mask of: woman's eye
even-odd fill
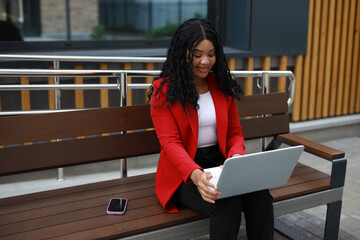
[[[216,54],[213,54],[209,55],[209,57],[214,57],[215,55]]]
[[[195,58],[200,58],[202,56],[198,55],[194,55]]]

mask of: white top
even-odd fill
[[[217,134],[216,116],[214,103],[211,94],[209,90],[208,92],[199,95],[199,99],[198,102],[199,106],[198,113],[199,128],[198,141],[198,145],[196,146],[200,147],[198,148],[211,146],[216,144],[218,139]]]

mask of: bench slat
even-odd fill
[[[67,112],[29,115],[0,117],[0,145],[4,145],[28,142],[41,141],[45,140],[67,138],[117,132],[128,130],[144,129],[153,127],[152,121],[150,115],[150,109],[149,105],[141,105],[137,106],[120,107],[85,110]]]
[[[245,140],[247,140],[264,137],[268,137],[280,134],[288,133],[289,131],[289,117],[286,115],[276,115],[263,118],[244,119],[240,120],[241,124],[243,128],[242,128],[244,135]]]
[[[111,187],[115,187],[122,188],[128,184],[133,183],[154,180],[156,175],[153,173],[148,173],[150,174],[145,174],[137,176],[126,178],[122,178],[111,180],[86,184],[77,186],[62,188],[54,190],[27,194],[19,196],[4,198],[0,199],[0,208],[6,205],[26,202],[44,199],[54,197],[61,197],[70,194],[87,191],[91,191]]]
[[[273,189],[271,189],[271,193],[274,198],[274,202],[278,201],[308,194],[323,190],[330,189],[330,176],[329,178],[325,178],[313,181],[309,181],[305,183],[289,186]]]
[[[150,227],[149,230],[171,225],[182,222],[187,222],[189,221],[203,218],[204,216],[187,209],[182,210],[182,214],[166,214],[158,203],[149,206],[145,206],[136,210],[132,210],[130,206],[125,215],[121,216],[109,216],[103,213],[107,206],[87,210],[90,212],[83,210],[85,215],[94,211],[95,216],[91,218],[77,219],[81,213],[72,213],[71,216],[67,216],[63,224],[59,219],[63,216],[55,216],[50,219],[44,219],[44,222],[35,218],[35,222],[41,222],[42,225],[33,226],[29,225],[24,225],[25,229],[18,229],[18,233],[13,233],[16,226],[11,226],[11,228],[4,228],[6,232],[1,232],[1,237],[10,237],[13,239],[27,239],[32,238],[36,239],[53,237],[76,233],[80,231],[90,231],[97,228],[106,228],[114,224],[131,224],[126,228],[130,227],[136,229],[139,233],[144,231],[144,223],[145,225],[144,218],[151,217],[152,220],[146,224]],[[121,231],[118,231],[119,236],[131,233],[127,230],[123,229],[123,225],[121,225]],[[95,237],[91,234],[85,234],[89,240]],[[132,226],[134,221],[139,221],[140,224]],[[47,225],[49,225],[45,228],[41,228]],[[106,232],[102,234],[109,235]],[[176,219],[174,222],[174,216]]]
[[[105,209],[107,205],[110,198],[114,198],[125,197],[132,201],[135,207],[129,206],[133,208],[139,207],[137,205],[139,199],[156,199],[153,201],[157,202],[154,191],[154,186],[146,188],[137,190],[118,193],[111,193],[107,195],[91,198],[81,199],[74,201],[54,204],[36,208],[33,206],[26,206],[27,210],[14,212],[9,212],[0,216],[6,216],[6,219],[0,219],[0,229],[2,224],[8,224],[35,219],[50,217],[54,215],[58,216],[62,214],[66,214],[70,212],[74,212],[101,206]],[[14,210],[14,206],[11,206]]]
[[[25,224],[22,222],[16,222],[0,226],[0,236],[4,236],[18,233],[21,228],[21,232],[32,231],[36,229],[50,227],[59,225],[66,224],[77,221],[81,221],[94,218],[106,216],[106,209],[110,196],[104,200],[99,204],[95,206],[89,206],[89,204],[83,203],[86,204],[86,208],[80,206],[76,209],[71,210],[63,209],[63,207],[56,206],[52,207],[59,210],[59,213],[49,214],[45,216],[41,217],[34,216],[27,219]],[[131,213],[140,209],[158,205],[158,201],[153,193],[152,196],[139,198],[136,196],[132,197],[129,193],[126,198],[129,198],[129,203],[127,212]],[[121,220],[127,221],[132,219],[131,216],[135,214],[130,214]],[[81,202],[74,202],[74,204],[81,204]],[[47,208],[41,211],[45,211],[52,208]],[[9,217],[9,215],[5,215],[4,217]],[[137,206],[134,208],[131,206]]]
[[[317,171],[319,171],[315,169],[307,166],[298,162],[296,166],[291,175],[291,177],[297,176],[298,175],[312,172]]]
[[[0,154],[0,159],[4,160],[0,162],[0,176],[5,175],[25,172],[30,171],[42,170],[69,166],[117,159],[152,154],[160,152],[160,146],[154,131],[145,131],[120,135],[122,134],[101,137],[97,137],[65,141],[31,145],[19,147],[12,147],[1,149]],[[5,160],[9,158],[12,162],[16,161],[18,164],[11,164]]]
[[[274,201],[278,201],[309,193],[327,189],[330,189],[330,176],[327,174],[305,165],[301,164],[302,163],[298,163],[294,170],[287,184],[283,186],[276,188],[271,189],[270,191],[274,199]]]
[[[279,93],[272,93],[264,95],[262,94],[246,96],[241,100],[237,102],[239,115],[240,117],[255,116],[263,115],[268,114],[277,114],[284,113],[288,112],[288,106],[287,104],[288,94],[284,92]]]
[[[32,231],[21,232],[21,229],[14,239],[40,239],[49,238],[80,231],[88,230],[94,228],[115,224],[120,222],[124,222],[129,221],[136,219],[163,213],[165,212],[159,204],[151,206],[141,208],[141,211],[133,210],[134,211],[128,210],[125,215],[120,218],[115,216],[110,216],[103,212],[102,216],[76,221],[73,221],[70,219],[65,223],[57,225],[55,224],[45,228],[38,228],[34,227]],[[52,219],[56,224],[56,216]],[[3,233],[1,234],[6,237],[9,234]],[[10,237],[13,238],[13,236]]]
[[[309,173],[308,173],[295,176],[289,179],[289,181],[286,186],[291,186],[299,184],[306,182],[315,180],[320,179],[329,178],[329,175],[318,171],[313,172]]]
[[[155,182],[153,178],[147,181],[136,182],[131,184],[121,184],[110,187],[84,191],[80,191],[65,195],[61,196],[60,195],[46,198],[30,200],[32,199],[27,200],[26,204],[21,203],[11,204],[4,205],[0,207],[0,214],[4,214],[15,213],[32,209],[41,208],[52,206],[84,200],[91,198],[96,198],[104,196],[113,195],[111,194],[123,195],[127,192],[136,191],[145,189],[150,188],[154,188]],[[19,199],[23,199],[20,196]]]

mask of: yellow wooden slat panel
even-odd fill
[[[323,101],[322,110],[322,117],[328,117],[329,113],[330,96],[331,74],[332,65],[333,49],[335,15],[335,11],[336,1],[334,0],[330,0],[329,7],[329,12],[327,32],[326,51],[325,67],[324,80]]]
[[[55,90],[48,90],[48,101],[49,109],[50,109],[54,110],[55,108]],[[54,84],[54,77],[48,77],[47,80],[48,84]]]
[[[21,93],[21,102],[22,110],[30,110],[31,107],[30,102],[30,94],[29,90],[22,90]],[[20,83],[23,85],[28,85],[29,83],[29,77],[20,77]]]
[[[132,91],[133,90],[129,89],[127,91],[127,106],[131,106],[132,104]],[[124,63],[123,65],[123,69],[126,70],[131,70],[132,68],[131,63]],[[128,77],[127,79],[127,83],[130,84],[132,80],[131,81],[131,77]]]
[[[75,108],[84,108],[84,91],[82,90],[75,90]],[[77,84],[83,84],[83,77],[75,77],[74,79],[74,83]],[[83,66],[81,65],[78,65],[74,66],[74,69],[83,69]]]
[[[304,62],[303,64],[304,56],[302,55],[297,55],[295,59],[295,70],[294,74],[296,79],[295,86],[295,92],[293,105],[292,116],[292,120],[295,122],[300,120],[301,100],[302,91],[303,73],[303,68]]]
[[[227,62],[229,70],[231,71],[235,70],[235,58],[229,58],[228,60],[227,58]]]
[[[354,53],[353,58],[352,69],[350,97],[349,114],[352,114],[356,112],[356,104],[360,105],[360,95],[358,99],[356,97],[356,93],[357,85],[360,90],[360,66],[359,68],[360,60],[360,8],[360,0],[358,0],[357,3],[357,8],[355,16],[356,16],[355,23],[356,23],[354,31],[355,35],[354,36]]]
[[[343,2],[341,1],[336,1],[336,16],[335,21],[334,38],[334,42],[332,64],[331,80],[330,91],[329,115],[329,116],[333,116],[335,115],[336,107],[336,99],[337,101],[336,95],[337,89],[339,68],[340,50],[341,30],[342,24],[343,6]]]
[[[307,47],[307,54],[306,54],[304,59],[303,82],[302,87],[301,104],[301,117],[300,115],[301,120],[307,120],[308,114],[309,87],[310,79],[310,66],[311,60],[312,46],[313,25],[314,11],[314,0],[309,0],[309,13],[308,26]]]
[[[313,39],[313,44],[311,60],[310,84],[310,91],[308,109],[308,118],[309,120],[314,119],[315,115],[315,104],[316,98],[317,76],[318,71],[319,51],[320,30],[321,14],[321,8],[322,2],[317,0],[316,2],[315,0],[314,14],[314,18]]]
[[[279,77],[278,80],[278,92],[286,92],[286,77]],[[287,69],[287,56],[280,56],[279,61],[279,70],[282,71],[286,71]]]
[[[354,33],[355,23],[356,4],[356,0],[352,0],[350,6],[350,10],[348,28],[349,28],[347,42],[346,63],[344,81],[344,91],[343,93],[344,99],[342,107],[342,114],[348,114],[349,112],[350,90],[352,71],[351,70],[352,66],[353,48]]]
[[[343,96],[344,90],[345,68],[346,54],[346,50],[347,46],[346,46],[348,34],[349,8],[349,4],[350,6],[349,0],[344,0],[343,14],[342,25],[341,41],[340,58],[340,63],[338,79],[337,91],[336,110],[336,115],[338,116],[342,114]]]
[[[154,70],[154,63],[145,63],[145,69],[148,70]],[[146,77],[145,79],[145,83],[152,83],[152,82],[154,78],[152,77]],[[145,91],[145,101],[149,100],[148,99],[147,95],[149,91],[147,88]]]
[[[269,56],[265,56],[267,57],[263,57],[262,60],[262,70],[265,71],[270,71],[271,69],[271,57]]]
[[[244,95],[252,95],[253,93],[253,78],[251,77],[246,77],[245,80],[245,86]],[[247,70],[250,71],[254,70],[254,59],[253,57],[249,57],[248,60]]]
[[[318,67],[318,71],[316,79],[317,84],[316,88],[315,113],[315,118],[321,118],[322,116],[322,110],[324,87],[324,78],[325,64],[326,44],[326,40],[328,29],[327,30],[328,21],[328,17],[329,1],[327,0],[322,0],[321,15],[320,31],[319,48],[319,55],[318,60],[319,58]]]
[[[101,108],[105,108],[109,107],[109,90],[107,89],[101,89],[100,92],[100,106]],[[100,84],[108,84],[108,77],[100,77]],[[107,70],[108,68],[108,64],[100,64],[99,68],[102,70]]]

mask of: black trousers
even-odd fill
[[[245,216],[247,238],[250,240],[254,239],[259,240],[269,240],[273,239],[274,233],[274,222],[273,207],[272,203],[273,199],[268,190],[264,190],[237,196],[217,200],[214,205],[203,200],[195,184],[188,184],[182,183],[172,198],[177,203],[201,213],[208,215],[210,219],[210,239],[223,239],[228,240],[237,238],[241,221],[241,212],[244,212]],[[196,163],[205,168],[222,165],[225,159],[220,152],[217,145],[216,146],[200,149],[198,149],[195,159]]]

